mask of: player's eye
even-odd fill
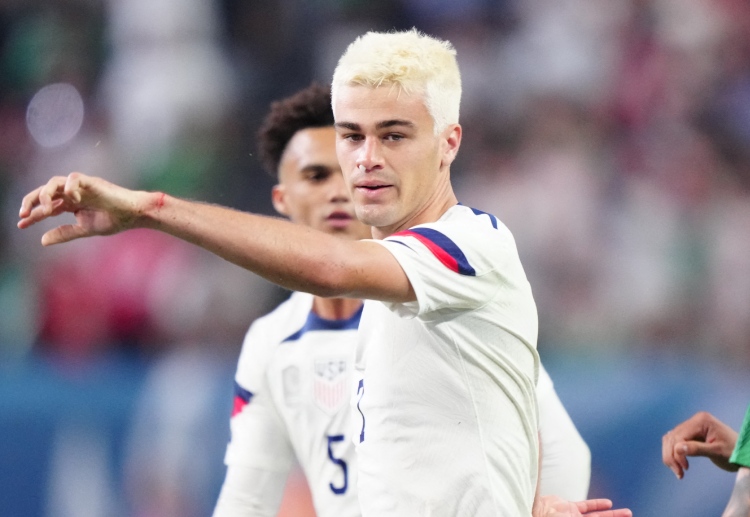
[[[352,134],[347,134],[343,135],[343,139],[353,142],[359,142],[363,140],[364,138],[363,134],[354,133],[350,133]]]
[[[309,169],[305,171],[305,179],[312,182],[322,182],[328,179],[331,173],[330,169],[323,167],[315,167]]]
[[[400,141],[404,139],[405,137],[404,135],[397,133],[389,133],[385,135],[384,139],[388,141]]]

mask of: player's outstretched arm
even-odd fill
[[[543,496],[537,500],[533,512],[533,517],[580,517],[584,516],[589,517],[632,517],[632,512],[628,509],[612,509],[613,504],[611,500],[605,499],[594,499],[576,502],[571,502],[556,496]]]
[[[68,177],[56,177],[23,198],[18,228],[25,229],[40,221],[66,212],[75,214],[76,224],[62,225],[46,233],[41,240],[45,246],[96,235],[109,235],[133,228],[150,228],[164,232],[202,247],[285,288],[307,292],[324,297],[341,296],[399,302],[413,301],[415,297],[411,284],[395,258],[384,247],[372,242],[341,239],[288,221],[246,213],[219,206],[175,198],[162,193],[127,190],[102,179],[72,172]]]
[[[727,471],[736,471],[738,466],[731,464],[729,460],[737,440],[737,433],[731,428],[707,412],[699,412],[664,435],[662,439],[662,452],[664,464],[674,472],[678,479],[682,479],[684,472],[689,468],[688,456],[702,456],[711,459],[714,464]]]

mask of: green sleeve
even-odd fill
[[[733,452],[729,461],[734,464],[744,467],[750,467],[750,406],[747,411]]]

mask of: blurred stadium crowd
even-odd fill
[[[603,3],[596,0],[377,0],[272,0],[261,2],[234,0],[6,0],[0,3],[0,206],[4,223],[0,228],[0,358],[8,365],[45,355],[72,372],[113,353],[148,362],[162,360],[162,374],[178,383],[182,372],[230,372],[248,323],[274,306],[285,293],[262,280],[167,236],[141,231],[47,249],[38,245],[42,230],[19,232],[14,227],[21,196],[53,175],[77,170],[116,179],[118,183],[270,214],[270,179],[255,155],[255,132],[270,103],[315,81],[326,83],[343,48],[363,31],[417,28],[455,43],[465,85],[461,117],[465,139],[453,172],[461,202],[498,215],[513,231],[540,311],[540,348],[581,355],[631,352],[686,355],[726,364],[750,366],[750,4],[745,0],[633,0]],[[162,408],[184,399],[172,393]],[[188,409],[173,418],[191,419]]]
[[[0,100],[2,208],[8,222],[13,220],[21,194],[52,175],[81,169],[132,185],[269,213],[269,185],[254,155],[254,132],[269,103],[315,80],[326,81],[343,46],[363,30],[417,27],[449,39],[457,46],[465,84],[462,118],[466,138],[454,172],[462,201],[499,215],[514,232],[540,308],[541,341],[569,347],[632,346],[667,347],[750,363],[750,45],[750,4],[741,0],[655,0],[612,3],[604,10],[593,0],[418,2],[292,1],[263,2],[132,0],[104,2],[66,0],[55,2],[7,2],[1,11]],[[235,343],[251,318],[268,307],[268,289],[162,236],[140,235],[40,251],[37,231],[25,236],[6,223],[2,231],[0,291],[3,353],[19,355],[37,347],[85,356],[113,348],[133,348],[146,353],[192,335]],[[85,115],[80,132],[57,146],[40,146],[27,128],[29,100],[44,86],[62,82],[73,85],[84,99]],[[49,113],[48,132],[61,122]]]

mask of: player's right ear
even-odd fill
[[[286,199],[286,193],[285,186],[281,184],[276,184],[272,189],[272,203],[276,211],[280,214],[288,217],[289,215],[287,208]]]

